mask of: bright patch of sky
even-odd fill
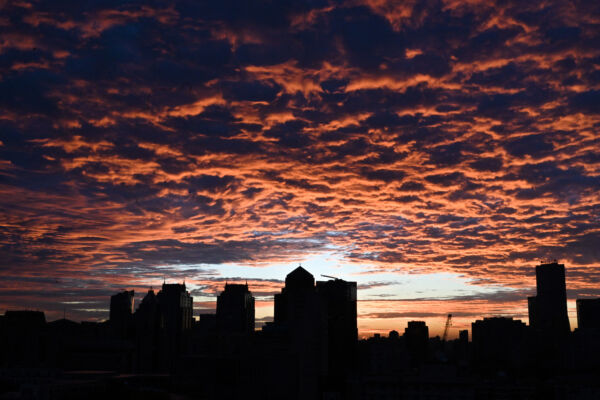
[[[330,279],[321,275],[327,275],[358,283],[358,300],[375,300],[437,298],[441,299],[460,296],[464,296],[506,291],[511,289],[495,285],[484,286],[480,284],[476,285],[472,284],[473,280],[459,275],[445,272],[441,273],[420,274],[396,272],[368,274],[364,272],[373,269],[372,265],[346,262],[339,252],[332,251],[311,254],[299,259],[297,263],[277,263],[259,266],[239,264],[202,265],[197,267],[218,271],[219,276],[233,280],[246,279],[275,279],[283,282],[287,274],[300,265],[314,275],[316,281]]]

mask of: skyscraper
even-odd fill
[[[125,337],[128,335],[131,325],[132,314],[134,309],[134,290],[129,291],[124,291],[111,296],[110,307],[109,321],[114,334],[120,337]]]
[[[187,291],[185,284],[169,284],[163,283],[161,291],[157,294],[157,298],[163,318],[163,325],[167,331],[175,331],[180,332],[191,328],[193,316],[193,299]]]
[[[567,312],[567,305],[565,275],[565,269],[564,265],[553,262],[536,266],[536,277],[537,295],[533,297],[528,297],[528,302],[530,326],[536,331],[544,335],[555,337],[564,335],[570,332],[570,325]]]
[[[216,312],[217,328],[220,333],[240,333],[246,334],[254,332],[255,322],[255,300],[248,288],[248,284],[226,284],[224,290],[217,298],[217,308]]]
[[[506,317],[493,317],[475,321],[472,324],[472,340],[474,355],[474,360],[477,366],[503,369],[504,368],[521,367],[525,365],[527,361],[527,332],[525,323],[521,321]]]
[[[325,343],[328,356],[327,373],[330,377],[339,378],[345,376],[352,367],[355,359],[358,336],[357,323],[357,287],[356,282],[348,282],[341,279],[333,279],[326,281],[317,281],[316,286],[316,292],[320,298],[321,308],[325,315],[327,329],[325,335]]]
[[[429,331],[425,321],[409,321],[403,335],[405,339],[406,345],[410,355],[411,362],[414,364],[420,364],[427,360],[429,349]]]
[[[154,292],[151,288],[144,297],[134,315],[134,319],[136,332],[136,339],[137,355],[135,361],[137,371],[156,371],[159,367],[159,347],[160,327],[162,320],[159,314],[159,307],[157,298]]]
[[[317,306],[315,288],[315,281],[313,275],[300,266],[287,275],[285,281],[285,286],[280,293],[275,295],[274,318],[275,324],[291,329],[294,324],[302,320],[309,320],[313,319],[317,310]]]
[[[315,290],[313,275],[300,266],[287,275],[285,281],[285,286],[280,293],[275,295],[275,306],[274,325],[278,331],[284,332],[290,352],[288,357],[289,363],[286,375],[292,377],[297,391],[297,398],[318,398],[319,379],[327,362],[326,353],[323,348],[324,341],[323,336],[325,325],[324,319],[325,315],[321,310],[318,297]]]
[[[164,333],[164,341],[161,347],[162,354],[161,356],[163,364],[170,368],[174,368],[174,361],[181,352],[186,339],[186,334],[192,325],[193,315],[193,300],[186,288],[185,284],[169,284],[163,283],[162,289],[156,296],[158,302],[160,313],[160,327]]]

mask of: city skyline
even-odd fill
[[[553,324],[548,322],[544,323],[542,319],[549,318],[547,314],[558,310],[559,319],[566,317],[567,310],[561,308],[566,306],[569,300],[563,296],[568,288],[565,285],[565,266],[554,261],[537,265],[534,270],[536,275],[537,295],[522,299],[528,309],[525,315],[520,315],[516,312],[509,312],[502,314],[474,314],[467,316],[454,314],[454,321],[451,325],[448,320],[452,315],[445,314],[443,319],[435,320],[433,325],[429,325],[430,318],[418,319],[419,313],[406,313],[404,325],[390,325],[375,331],[358,331],[358,338],[363,339],[380,335],[386,335],[392,331],[401,331],[416,321],[426,323],[430,337],[458,339],[461,331],[471,332],[471,326],[477,320],[509,317],[519,321],[537,331],[544,332],[553,329]],[[193,305],[197,303],[190,301],[191,306],[190,317],[195,323],[201,322],[201,318],[208,315],[217,316],[216,324],[220,329],[247,334],[254,331],[259,331],[267,325],[277,321],[276,301],[279,294],[275,293],[272,300],[264,302],[263,307],[271,306],[271,311],[266,318],[260,317],[255,320],[255,295],[249,282],[225,281],[224,286],[215,294],[214,308],[207,308],[205,303],[201,303],[204,307],[197,309]],[[110,302],[107,302],[107,316],[98,321],[115,323],[122,328],[124,324],[118,317],[114,319],[113,314],[123,313],[132,316],[144,302],[148,294],[155,294],[154,288],[162,285],[156,285],[137,292],[129,287],[110,295]],[[251,298],[251,316],[242,317],[238,311],[234,311],[234,321],[243,318],[245,324],[251,324],[244,328],[226,321],[221,322],[218,317],[221,300],[223,310],[235,310],[241,305],[234,299],[239,295],[246,298],[242,303],[247,303]],[[581,315],[580,308],[584,302],[589,302],[591,307],[597,307],[599,297],[579,299],[570,299],[578,304],[574,316],[569,318],[566,328],[558,328],[569,333],[578,328]],[[185,281],[180,283],[169,282],[163,277],[162,292],[167,288],[179,288],[187,293]],[[347,282],[339,277],[322,275],[323,280],[316,283],[335,282]],[[539,298],[537,307],[543,307],[543,298],[540,298],[540,286],[544,296],[551,300],[545,307],[537,310],[532,300]],[[589,321],[597,315],[595,308],[588,308],[592,313],[587,317]],[[534,312],[543,316],[537,323],[532,320]],[[562,268],[562,273],[555,277],[551,269]],[[300,270],[312,275],[300,265],[293,272]],[[66,309],[61,318],[67,319]],[[9,311],[25,311],[17,308]],[[286,284],[284,280],[280,289]],[[456,324],[457,315],[460,322]],[[467,324],[461,321],[468,319]],[[360,304],[358,298],[355,303]],[[558,284],[558,293],[555,289]],[[570,320],[574,318],[575,324]],[[37,309],[33,311],[45,311]],[[596,322],[590,322],[596,326]]]
[[[425,320],[431,334],[442,334],[447,314],[453,314],[452,338],[478,316],[502,315],[527,320],[528,298],[536,295],[534,265],[556,259],[567,266],[567,315],[572,329],[577,326],[575,299],[600,297],[600,6],[599,2],[403,1],[376,0],[261,1],[251,5],[246,1],[88,2],[22,0],[0,4],[0,311],[42,308],[49,319],[100,320],[108,317],[108,297],[125,288],[140,293],[163,282],[186,282],[198,313],[216,308],[216,297],[225,283],[248,283],[253,290],[258,324],[273,318],[273,296],[280,291],[290,265],[304,264],[316,277],[327,275],[358,283],[358,332],[362,337],[405,327],[408,320]]]
[[[425,320],[410,320],[401,335],[397,329],[360,340],[357,327],[357,283],[330,276],[318,281],[306,268],[298,266],[286,275],[284,285],[274,297],[274,319],[255,330],[255,299],[248,284],[226,284],[218,296],[216,314],[201,314],[198,320],[193,319],[193,299],[184,283],[163,283],[159,291],[148,290],[134,312],[134,291],[123,291],[110,296],[110,319],[102,322],[47,321],[43,312],[26,310],[5,312],[0,318],[0,369],[0,391],[18,399],[32,393],[34,398],[71,399],[82,393],[94,394],[96,398],[130,398],[135,394],[151,393],[158,398],[168,398],[175,394],[186,399],[349,399],[420,399],[434,397],[448,399],[506,398],[508,392],[515,397],[536,400],[542,398],[597,399],[600,387],[594,378],[600,366],[600,298],[577,300],[577,317],[581,326],[571,332],[567,318],[565,266],[556,262],[536,265],[536,295],[528,297],[529,325],[518,319],[498,316],[481,318],[471,322],[471,331],[462,328],[457,339],[447,336],[453,317],[448,314],[443,335],[432,337]]]

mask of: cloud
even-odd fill
[[[561,0],[541,4],[426,2],[401,4],[386,1],[330,2],[199,2],[184,0],[149,4],[8,2],[3,9],[0,71],[0,269],[5,277],[1,307],[15,307],[29,294],[60,282],[53,298],[64,300],[90,289],[94,294],[84,309],[100,309],[92,302],[131,281],[140,288],[163,274],[197,279],[199,293],[215,293],[206,276],[218,277],[223,264],[262,266],[294,262],[308,253],[333,252],[364,275],[452,272],[472,280],[474,286],[496,285],[520,289],[531,287],[534,277],[524,274],[541,258],[552,255],[574,271],[570,294],[589,294],[600,264],[595,245],[600,231],[599,194],[600,177],[599,100],[600,32],[592,4],[577,8]],[[267,297],[274,287],[259,287],[256,292]],[[498,299],[498,310],[515,299]],[[45,306],[56,312],[61,308],[46,301]],[[380,280],[363,280],[363,287]]]

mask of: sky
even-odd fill
[[[453,314],[451,337],[481,317],[506,316],[527,320],[526,296],[535,294],[535,266],[545,259],[566,264],[570,322],[576,327],[575,298],[600,296],[600,3],[595,1],[285,1],[15,1],[0,0],[0,310],[35,309],[46,311],[47,319],[102,320],[108,318],[109,296],[123,289],[135,289],[137,302],[151,286],[184,281],[194,298],[195,314],[214,312],[216,295],[227,282],[248,282],[256,301],[258,324],[273,318],[273,294],[279,291],[287,274],[300,264],[319,279],[329,275],[358,282],[358,325],[361,336],[404,330],[408,320],[426,320],[432,335],[441,333],[448,312]]]

